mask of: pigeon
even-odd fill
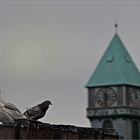
[[[5,102],[4,107],[11,110],[16,111],[20,113],[21,113],[19,109],[14,105],[11,103],[6,103]]]
[[[2,106],[0,106],[0,122],[4,123],[2,124],[9,123],[14,123],[15,122],[13,118],[10,116],[8,112],[2,109]]]
[[[0,94],[0,122],[5,123],[12,123],[20,119],[26,119],[26,116],[20,112],[20,111],[16,106],[11,103],[9,103],[5,101],[4,100],[1,95],[1,92]]]
[[[20,113],[21,113],[19,109],[14,105],[11,103],[6,102],[1,95],[1,91],[0,94],[0,105],[3,106],[8,109],[16,111]]]
[[[5,118],[7,122],[14,122],[20,119],[26,119],[26,116],[23,114],[15,110],[9,109],[3,106],[2,108],[1,106],[0,115],[4,114],[2,115],[4,115],[4,119],[3,117],[4,120],[0,120],[0,121],[4,121],[5,122]]]
[[[48,111],[49,105],[52,105],[51,101],[46,100],[45,102],[44,100],[44,102],[33,107],[28,109],[24,112],[24,115],[28,118],[26,119],[33,120],[37,120],[45,116],[47,109]]]

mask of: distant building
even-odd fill
[[[86,87],[88,90],[88,101],[87,116],[89,119],[92,127],[105,128],[114,128],[119,134],[121,139],[122,138],[128,139],[126,138],[136,139],[140,138],[140,74],[136,66],[125,47],[120,38],[117,32],[116,32],[103,56],[100,61],[91,77],[86,85]]]

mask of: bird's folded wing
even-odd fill
[[[6,113],[13,118],[13,120],[23,119],[27,118],[21,113],[13,110],[7,109],[9,108],[2,107],[2,111]]]
[[[10,103],[5,103],[4,106],[5,108],[17,111],[17,112],[21,113],[19,109],[17,107]]]
[[[14,120],[6,111],[1,108],[3,107],[0,107],[0,122],[5,123],[10,122],[14,122]]]
[[[36,107],[33,107],[29,109],[26,111],[28,115],[32,115],[30,116],[38,114],[40,110],[38,106],[34,106]]]

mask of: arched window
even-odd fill
[[[113,124],[112,121],[108,120],[105,120],[103,123],[103,128],[113,128]]]
[[[139,125],[137,121],[133,121],[132,124],[132,139],[139,139]]]

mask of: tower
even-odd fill
[[[86,87],[88,90],[88,101],[87,116],[90,121],[92,127],[105,128],[111,128],[116,129],[116,130],[121,138],[131,138],[135,139],[140,138],[140,74],[136,66],[125,47],[119,36],[117,32],[116,32],[113,37],[108,47],[102,57],[94,72],[91,76],[87,84],[86,83]]]

